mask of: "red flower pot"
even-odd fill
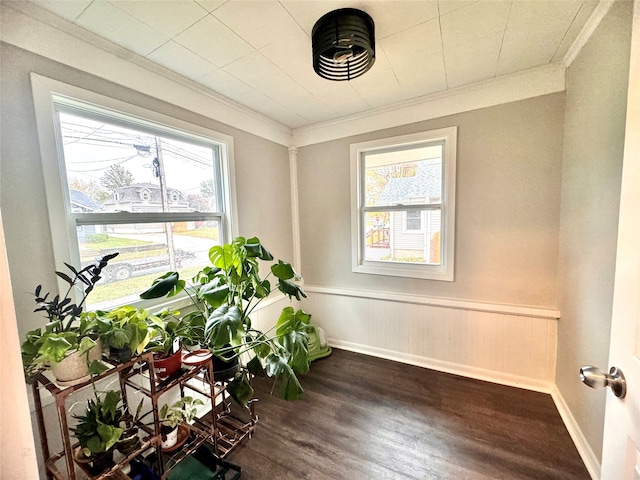
[[[179,370],[181,366],[182,360],[182,353],[181,349],[168,357],[162,358],[158,358],[154,356],[154,368],[156,375],[160,378],[166,378]]]

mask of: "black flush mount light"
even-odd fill
[[[375,48],[374,23],[371,17],[366,13],[357,9],[345,8],[330,12],[321,17],[313,27],[312,35],[313,66],[316,73],[323,78],[336,81],[350,80],[360,76],[369,70],[375,62]]]

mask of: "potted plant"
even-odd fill
[[[251,374],[272,377],[281,383],[280,394],[283,399],[292,400],[299,398],[303,390],[296,375],[309,370],[308,339],[307,332],[310,316],[301,310],[296,311],[291,307],[284,308],[274,328],[265,333],[252,327],[251,315],[257,305],[276,290],[296,300],[307,296],[297,282],[299,278],[290,264],[281,260],[275,261],[271,254],[256,237],[248,239],[237,237],[232,243],[213,247],[209,250],[209,258],[212,265],[204,268],[194,277],[191,285],[180,279],[178,272],[169,272],[155,280],[151,287],[140,295],[144,299],[165,297],[171,297],[183,291],[191,298],[195,311],[205,319],[205,342],[214,354],[224,359],[249,357],[246,367]],[[241,369],[230,382],[227,388],[232,397],[240,404],[247,405],[253,394],[246,369]],[[264,278],[259,274],[260,261],[271,262],[269,272]],[[275,286],[268,280],[272,275]]]
[[[163,449],[170,449],[175,446],[178,441],[178,430],[181,423],[188,423],[192,422],[196,415],[198,405],[204,405],[202,401],[189,396],[185,396],[171,405],[167,404],[163,405],[159,412],[159,418],[161,425],[162,442],[161,445]]]
[[[123,430],[120,426],[122,411],[118,405],[121,399],[120,391],[108,390],[101,398],[94,389],[94,398],[87,401],[87,407],[84,414],[72,416],[79,421],[71,430],[78,441],[80,446],[76,454],[76,459],[80,464],[88,460],[91,473],[98,474],[113,464],[113,455],[114,447],[122,435]]]
[[[151,316],[147,310],[126,305],[107,312],[99,311],[89,313],[86,315],[94,320],[102,344],[110,348],[111,357],[122,363],[129,361],[133,354],[140,355],[151,340],[151,331],[149,324]]]
[[[116,445],[117,450],[125,456],[139,448],[141,444],[138,434],[139,431],[138,424],[142,417],[141,415],[144,399],[141,399],[136,409],[135,413],[132,414],[128,409],[122,416],[120,425],[123,431],[121,436]]]
[[[42,286],[38,285],[35,290],[36,312],[44,312],[47,322],[45,326],[26,333],[26,339],[22,345],[22,358],[27,382],[31,383],[33,376],[45,369],[50,368],[59,382],[69,384],[83,379],[90,373],[98,373],[106,368],[99,361],[102,355],[101,346],[96,344],[97,335],[95,322],[86,316],[83,310],[87,297],[101,279],[101,272],[118,253],[114,253],[103,257],[79,270],[65,263],[70,273],[55,271],[56,275],[69,285],[63,297],[56,295],[51,298],[50,293],[42,294]],[[77,303],[73,302],[74,290],[81,300]]]
[[[171,310],[165,310],[157,315],[148,317],[150,328],[150,340],[144,350],[153,352],[154,362],[154,369],[157,375],[161,378],[165,378],[170,376],[180,369],[182,358],[182,351],[180,341],[180,335],[178,329],[179,320]]]

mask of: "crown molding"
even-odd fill
[[[615,2],[615,0],[600,0],[596,7],[572,44],[563,58],[562,63],[568,68],[576,58],[584,46],[593,34],[599,25]]]
[[[0,31],[0,39],[4,42],[161,100],[274,142],[288,147],[291,142],[291,129],[265,116],[239,104],[203,86],[126,49],[104,39],[68,21],[54,15],[29,2],[1,2],[2,27]]]
[[[565,66],[559,62],[445,91],[393,105],[338,119],[293,129],[292,144],[298,147],[315,144],[388,128],[404,125],[511,102],[548,94],[565,91]]]

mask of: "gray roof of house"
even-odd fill
[[[118,203],[141,203],[142,201],[140,194],[145,189],[149,191],[149,203],[162,203],[161,192],[159,185],[146,182],[141,183],[137,183],[127,186],[120,187],[116,190],[119,196],[119,200],[116,202],[113,194],[103,203],[106,205],[112,205]],[[174,192],[178,193],[179,202],[186,202],[185,196],[183,192],[173,188],[167,187],[167,192],[170,196]]]
[[[412,199],[426,199],[428,204],[428,197],[437,197],[441,195],[441,163],[421,163],[413,177],[406,177],[390,178],[387,184],[383,190],[378,196],[375,203],[376,206],[381,206],[403,204],[408,204],[412,202]]]
[[[95,211],[103,209],[102,205],[98,203],[92,199],[83,192],[74,189],[70,189],[70,199],[72,206],[75,205],[84,210],[89,211]]]

